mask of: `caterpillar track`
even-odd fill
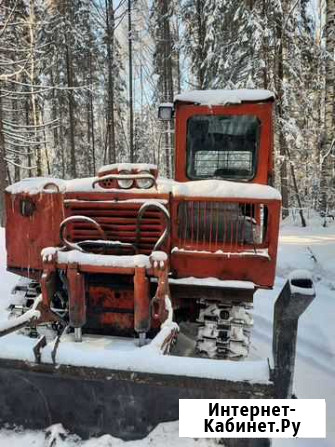
[[[11,315],[18,316],[28,310],[34,302],[35,298],[40,295],[41,291],[40,283],[36,281],[22,278],[18,283],[13,289],[11,295],[12,300],[12,304],[10,305]]]
[[[198,355],[214,359],[218,359],[239,360],[248,356],[249,350],[251,328],[253,324],[253,319],[251,313],[252,303],[237,303],[233,302],[227,303],[215,302],[201,299],[199,317],[197,321],[200,325],[198,331],[196,350]]]
[[[196,343],[196,351],[197,355],[214,359],[240,360],[247,357],[249,352],[250,334],[253,323],[253,319],[251,313],[253,307],[251,303],[241,302],[237,303],[233,302],[215,302],[208,300],[201,300],[199,316],[197,322],[199,325]],[[13,303],[10,307],[12,319],[21,315],[30,308],[37,296],[41,293],[40,284],[35,281],[28,281],[25,278],[14,287],[12,293]],[[35,336],[36,330],[29,329],[30,336]]]

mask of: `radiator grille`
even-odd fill
[[[109,201],[109,202],[69,200],[66,201],[67,215],[70,216],[80,215],[92,218],[99,223],[105,232],[109,240],[131,243],[136,243],[136,228],[138,211],[143,203]],[[155,244],[164,230],[162,215],[160,211],[155,209],[148,209],[145,213],[141,221],[140,228],[140,236],[138,248],[140,253],[146,254],[150,254]],[[74,242],[86,240],[94,240],[101,239],[98,233],[90,224],[83,222],[73,222],[69,227],[69,239]]]
[[[214,251],[242,251],[245,249],[250,249],[265,248],[266,237],[267,219],[268,214],[266,205],[260,204],[215,202],[193,201],[187,201],[180,203],[178,209],[178,235],[179,239],[178,244],[178,248]]]

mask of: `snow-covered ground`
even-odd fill
[[[335,327],[334,323],[335,307],[335,222],[330,222],[328,227],[323,228],[317,219],[312,219],[306,229],[290,224],[282,224],[279,251],[276,283],[273,292],[259,291],[256,295],[254,314],[253,355],[262,357],[270,354],[272,337],[272,316],[274,303],[280,289],[285,282],[285,278],[292,270],[300,268],[312,271],[317,295],[314,301],[302,316],[299,323],[295,379],[295,392],[299,398],[326,398],[327,414],[327,440],[310,439],[290,440],[277,440],[272,443],[276,447],[335,447]]]
[[[255,300],[253,342],[251,354],[254,359],[268,357],[271,351],[273,305],[288,273],[295,269],[300,268],[312,270],[318,296],[300,319],[295,380],[295,391],[299,398],[325,398],[327,403],[327,440],[312,439],[277,440],[272,443],[276,447],[335,447],[335,326],[334,322],[335,310],[335,222],[330,222],[328,227],[323,228],[317,219],[311,219],[308,227],[304,229],[289,223],[282,225],[278,264],[278,273],[274,290],[257,292]],[[63,436],[61,427],[54,425],[52,434],[45,432],[17,432],[4,430],[0,431],[0,447],[31,447],[72,447],[76,446],[91,447],[142,447],[149,446],[160,447],[169,445],[207,447],[215,445],[215,441],[183,439],[178,437],[178,423],[174,422],[160,425],[144,440],[125,443],[109,436],[83,441],[73,436]],[[5,271],[4,231],[0,227],[0,312],[9,304],[6,299],[17,278]]]

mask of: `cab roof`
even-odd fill
[[[227,90],[219,89],[217,90],[195,90],[182,93],[175,96],[175,102],[193,103],[194,104],[210,106],[220,105],[237,104],[245,102],[256,102],[273,101],[275,98],[275,94],[269,90],[255,89],[247,89]]]

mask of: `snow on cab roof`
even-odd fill
[[[175,102],[187,102],[211,106],[215,105],[238,104],[245,102],[259,102],[269,100],[273,100],[275,97],[274,93],[268,90],[254,89],[221,90],[196,90],[182,93],[175,96]]]

